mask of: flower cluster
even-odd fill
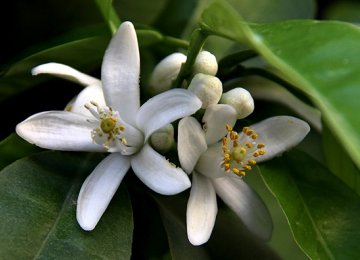
[[[130,22],[123,22],[113,37],[105,53],[101,70],[101,81],[62,64],[50,63],[37,66],[32,71],[33,75],[50,74],[74,81],[85,86],[84,90],[71,102],[64,111],[51,111],[35,114],[17,125],[16,132],[27,141],[43,148],[68,151],[82,151],[105,152],[110,153],[93,171],[83,183],[78,197],[76,214],[78,222],[85,231],[94,229],[107,207],[125,175],[131,168],[141,181],[151,189],[160,194],[171,195],[179,193],[191,187],[186,215],[188,239],[194,245],[203,244],[209,239],[215,222],[217,211],[216,194],[220,197],[239,217],[250,230],[261,238],[266,239],[270,236],[272,225],[270,216],[266,207],[258,196],[242,179],[256,164],[278,155],[299,143],[309,131],[308,123],[293,117],[285,116],[274,117],[244,128],[239,132],[233,130],[236,122],[252,113],[254,109],[254,102],[249,92],[242,88],[235,88],[223,94],[222,82],[215,76],[218,68],[215,56],[205,51],[200,52],[195,61],[190,83],[182,88],[174,88],[173,83],[187,57],[181,53],[175,53],[167,57],[156,66],[149,80],[149,89],[153,96],[141,105],[139,84],[140,66],[139,51],[135,29]],[[177,132],[177,152],[181,168],[171,163],[161,154],[170,150],[175,141],[172,122],[179,120]],[[201,124],[193,116],[200,108],[205,109]]]

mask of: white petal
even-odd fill
[[[95,126],[91,123],[87,121],[89,119],[83,115],[64,111],[49,111],[36,114],[30,117],[16,126],[16,131],[18,135],[27,141],[40,147],[49,149],[69,151],[104,151],[103,147],[92,142],[91,132]]]
[[[88,102],[93,101],[97,103],[101,107],[106,105],[105,102],[102,89],[100,86],[96,85],[92,85],[87,87],[79,93],[71,107],[71,112],[78,113],[82,114],[86,116],[92,117],[92,114],[88,111],[90,110],[86,109],[84,105],[90,103]]]
[[[133,24],[130,22],[125,22],[120,25],[118,30],[112,39],[106,51],[102,65],[101,76],[105,98],[107,105],[118,111],[124,120],[134,125],[135,121],[135,115],[140,106],[140,92],[139,87],[140,61],[137,37]]]
[[[201,108],[201,101],[191,92],[187,90],[183,89],[173,89],[168,91],[161,93],[150,99],[142,105],[138,112],[136,119],[136,123],[139,128],[144,131],[146,139],[156,130],[180,118],[185,117],[191,115]]]
[[[171,164],[166,158],[162,156],[152,149],[149,144],[145,144],[141,151],[133,157],[131,162],[132,168],[137,176],[140,178],[143,183],[156,192],[165,195],[171,195],[179,193],[192,186],[188,177],[185,172]]]
[[[223,177],[225,173],[224,169],[221,167],[223,162],[223,158],[222,143],[218,143],[210,147],[201,155],[195,168],[196,171],[208,177],[213,178]]]
[[[206,110],[202,120],[205,125],[205,135],[208,146],[214,144],[217,142],[227,134],[226,125],[230,125],[232,127],[235,125],[237,114],[236,110],[232,106],[221,104],[216,104],[208,107]]]
[[[178,155],[182,168],[189,174],[192,172],[198,160],[202,153],[206,151],[207,146],[204,133],[200,125],[196,119],[192,117],[186,117],[181,119],[178,126],[178,143],[177,147],[178,151]]]
[[[310,129],[309,125],[304,121],[294,117],[288,116],[276,116],[262,121],[250,127],[258,134],[257,143],[264,143],[265,145],[266,154],[257,158],[256,161],[259,162],[267,160],[279,155],[284,152],[288,150],[296,145],[301,142],[308,133]]]
[[[58,63],[46,63],[48,64],[43,64],[33,68],[32,71],[32,75],[47,74],[49,74],[62,78],[75,82],[84,86],[94,85],[101,86],[101,82],[100,80],[80,72],[66,65]]]
[[[121,156],[119,153],[113,153],[106,157],[93,171],[87,178],[83,184],[80,191],[77,202],[77,210],[76,215],[78,222],[83,229],[88,231],[93,230],[108,206],[111,200],[125,175],[130,167],[130,157]]]
[[[217,209],[216,194],[213,186],[210,180],[206,177],[199,174],[195,173],[193,174],[192,185],[189,200],[187,206],[187,211],[186,215],[187,219],[187,232],[189,240],[193,245],[199,245],[203,244],[208,241],[211,235],[214,226],[217,213]]]
[[[256,193],[243,181],[239,178],[235,177],[224,177],[220,178],[212,179],[216,192],[221,198],[238,216],[242,220],[246,227],[256,235],[264,240],[270,239],[272,228],[272,219],[265,205]]]

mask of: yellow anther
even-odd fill
[[[226,160],[230,160],[231,156],[230,154],[226,153],[224,156],[225,161]]]
[[[124,125],[120,125],[119,127],[119,131],[121,131],[121,132],[125,131],[125,126]]]
[[[228,124],[226,126],[226,130],[229,132],[231,132],[233,128]]]
[[[226,172],[227,171],[230,169],[230,164],[228,163],[224,163],[223,166]]]
[[[236,132],[232,131],[231,131],[230,135],[230,139],[233,140],[233,141],[238,139],[238,134]]]
[[[246,143],[246,147],[250,149],[251,148],[253,147],[253,144],[251,143]]]
[[[258,134],[253,130],[249,127],[244,127],[241,134],[231,129],[233,128],[228,125],[227,124],[226,128],[228,132],[227,137],[223,138],[222,143],[223,156],[222,166],[225,172],[231,172],[239,176],[245,176],[247,171],[251,171],[253,166],[256,165],[256,158],[260,156],[265,154],[265,149],[264,151],[265,144],[261,143],[257,143]]]
[[[257,148],[259,148],[260,149],[265,147],[265,144],[261,143],[260,142],[257,146]]]
[[[236,174],[238,175],[240,172],[240,170],[236,168],[233,168],[232,171]]]
[[[250,136],[254,134],[254,131],[250,129],[246,132],[246,135]]]
[[[245,165],[242,167],[246,170],[250,171],[252,168],[250,165]]]
[[[247,163],[254,165],[256,164],[256,161],[252,159],[251,159],[247,161],[249,162]]]

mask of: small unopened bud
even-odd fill
[[[152,134],[150,138],[150,142],[153,148],[157,151],[161,153],[165,153],[170,150],[175,141],[174,138],[174,128],[172,124],[169,124],[159,129]]]
[[[165,91],[171,88],[173,80],[175,80],[179,73],[182,63],[186,62],[187,57],[181,53],[173,53],[165,58],[157,64],[152,73],[150,77],[149,84],[150,92],[153,94],[157,94]]]
[[[192,91],[202,102],[202,108],[206,108],[210,105],[218,103],[221,97],[223,90],[222,84],[221,82],[217,77],[198,73],[193,78],[188,88],[188,90]]]
[[[201,73],[214,76],[217,72],[218,68],[218,64],[215,56],[209,52],[207,51],[201,51],[196,58],[195,62],[193,66],[193,74]]]
[[[221,98],[220,103],[227,104],[232,106],[236,109],[237,113],[237,119],[241,119],[244,118],[252,113],[254,109],[254,101],[250,93],[245,89],[238,87],[240,88],[235,88],[223,94]]]

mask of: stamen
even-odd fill
[[[222,142],[223,158],[222,166],[225,172],[230,172],[242,177],[246,175],[246,171],[252,171],[252,165],[256,165],[256,158],[265,154],[267,152],[263,149],[265,146],[265,144],[256,142],[258,135],[256,132],[249,127],[244,127],[240,134],[233,130],[230,125],[226,125],[227,136],[223,138]]]
[[[122,151],[126,151],[128,143],[126,139],[123,135],[123,133],[125,130],[125,126],[122,124],[120,124],[120,118],[118,112],[114,111],[111,107],[101,107],[94,101],[90,101],[90,103],[85,105],[85,108],[98,120],[94,121],[99,123],[99,127],[96,128],[91,131],[91,137],[94,142],[101,145],[108,150],[112,148],[116,147]]]

